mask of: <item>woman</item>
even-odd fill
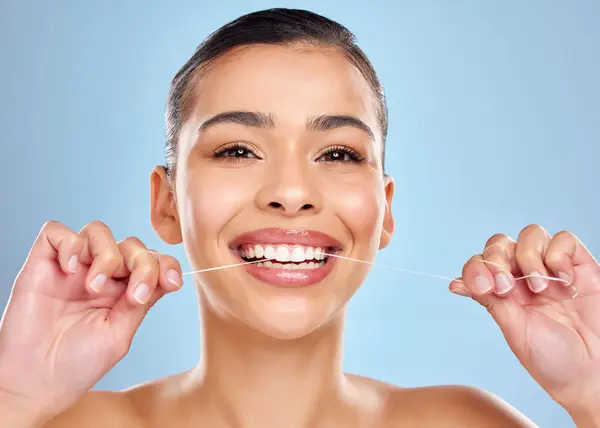
[[[77,233],[54,221],[44,226],[15,282],[0,332],[0,415],[4,426],[24,427],[187,426],[238,427],[352,427],[444,426],[527,427],[534,425],[501,400],[477,389],[455,386],[400,388],[340,371],[345,305],[367,276],[368,265],[333,257],[337,255],[369,261],[390,242],[394,227],[391,206],[395,183],[383,172],[387,115],[385,98],[374,70],[347,30],[336,23],[306,11],[277,9],[246,15],[211,34],[174,79],[167,107],[167,167],[156,167],[151,176],[151,221],[158,235],[169,244],[183,243],[192,267],[198,269],[262,260],[242,267],[197,273],[194,277],[202,315],[203,357],[194,369],[118,392],[88,390],[128,352],[134,334],[152,304],[182,286],[181,267],[175,259],[149,250],[135,237],[116,243],[108,227],[95,221]],[[580,428],[600,425],[600,319],[594,311],[600,304],[600,266],[579,240],[567,231],[550,237],[540,226],[529,226],[514,240],[498,234],[486,242],[484,252],[465,263],[462,278],[450,283],[450,291],[473,298],[488,309],[501,328],[512,350],[539,384],[568,411]],[[561,280],[548,282],[548,274]]]

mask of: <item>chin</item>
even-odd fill
[[[245,323],[255,330],[269,337],[280,340],[295,340],[309,335],[317,330],[327,323],[332,317],[332,311],[325,311],[321,308],[310,307],[310,302],[299,298],[287,298],[277,302],[273,302],[267,307],[262,307],[260,311],[254,310],[252,316],[248,317]]]

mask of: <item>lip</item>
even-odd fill
[[[331,247],[339,251],[342,247],[341,243],[326,233],[313,230],[301,229],[269,228],[265,228],[247,232],[240,235],[233,240],[230,245],[231,248],[236,248],[244,244],[270,244],[274,245],[285,244],[292,244],[316,247]]]
[[[326,248],[337,254],[342,248],[341,243],[326,233],[312,230],[302,229],[264,228],[241,234],[230,243],[230,248],[239,262],[244,262],[239,253],[238,248],[245,244],[268,244],[275,245],[288,244]],[[328,257],[324,266],[312,269],[283,269],[258,267],[256,263],[243,266],[247,273],[259,280],[274,286],[287,288],[296,287],[304,287],[317,284],[328,276],[336,262],[336,258]]]

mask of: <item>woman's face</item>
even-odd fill
[[[259,257],[277,257],[273,261],[198,274],[196,280],[211,309],[224,318],[246,324],[273,337],[289,339],[306,335],[335,317],[362,283],[369,269],[368,265],[331,257],[323,259],[322,252],[371,261],[378,250],[388,244],[393,228],[390,206],[394,182],[383,177],[381,130],[377,120],[374,95],[359,71],[337,50],[316,47],[252,46],[235,50],[213,62],[208,71],[193,83],[190,111],[178,139],[178,161],[173,200],[169,195],[169,185],[163,170],[157,169],[153,175],[153,224],[166,242],[183,242],[193,270],[239,263]]]

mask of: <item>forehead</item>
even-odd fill
[[[324,114],[345,114],[359,117],[379,135],[381,130],[377,121],[375,97],[366,80],[339,49],[316,46],[253,45],[235,49],[213,61],[203,74],[192,83],[191,95],[192,103],[190,118],[200,121],[218,113],[235,110],[256,111],[274,114],[276,124],[304,124],[306,117]]]

